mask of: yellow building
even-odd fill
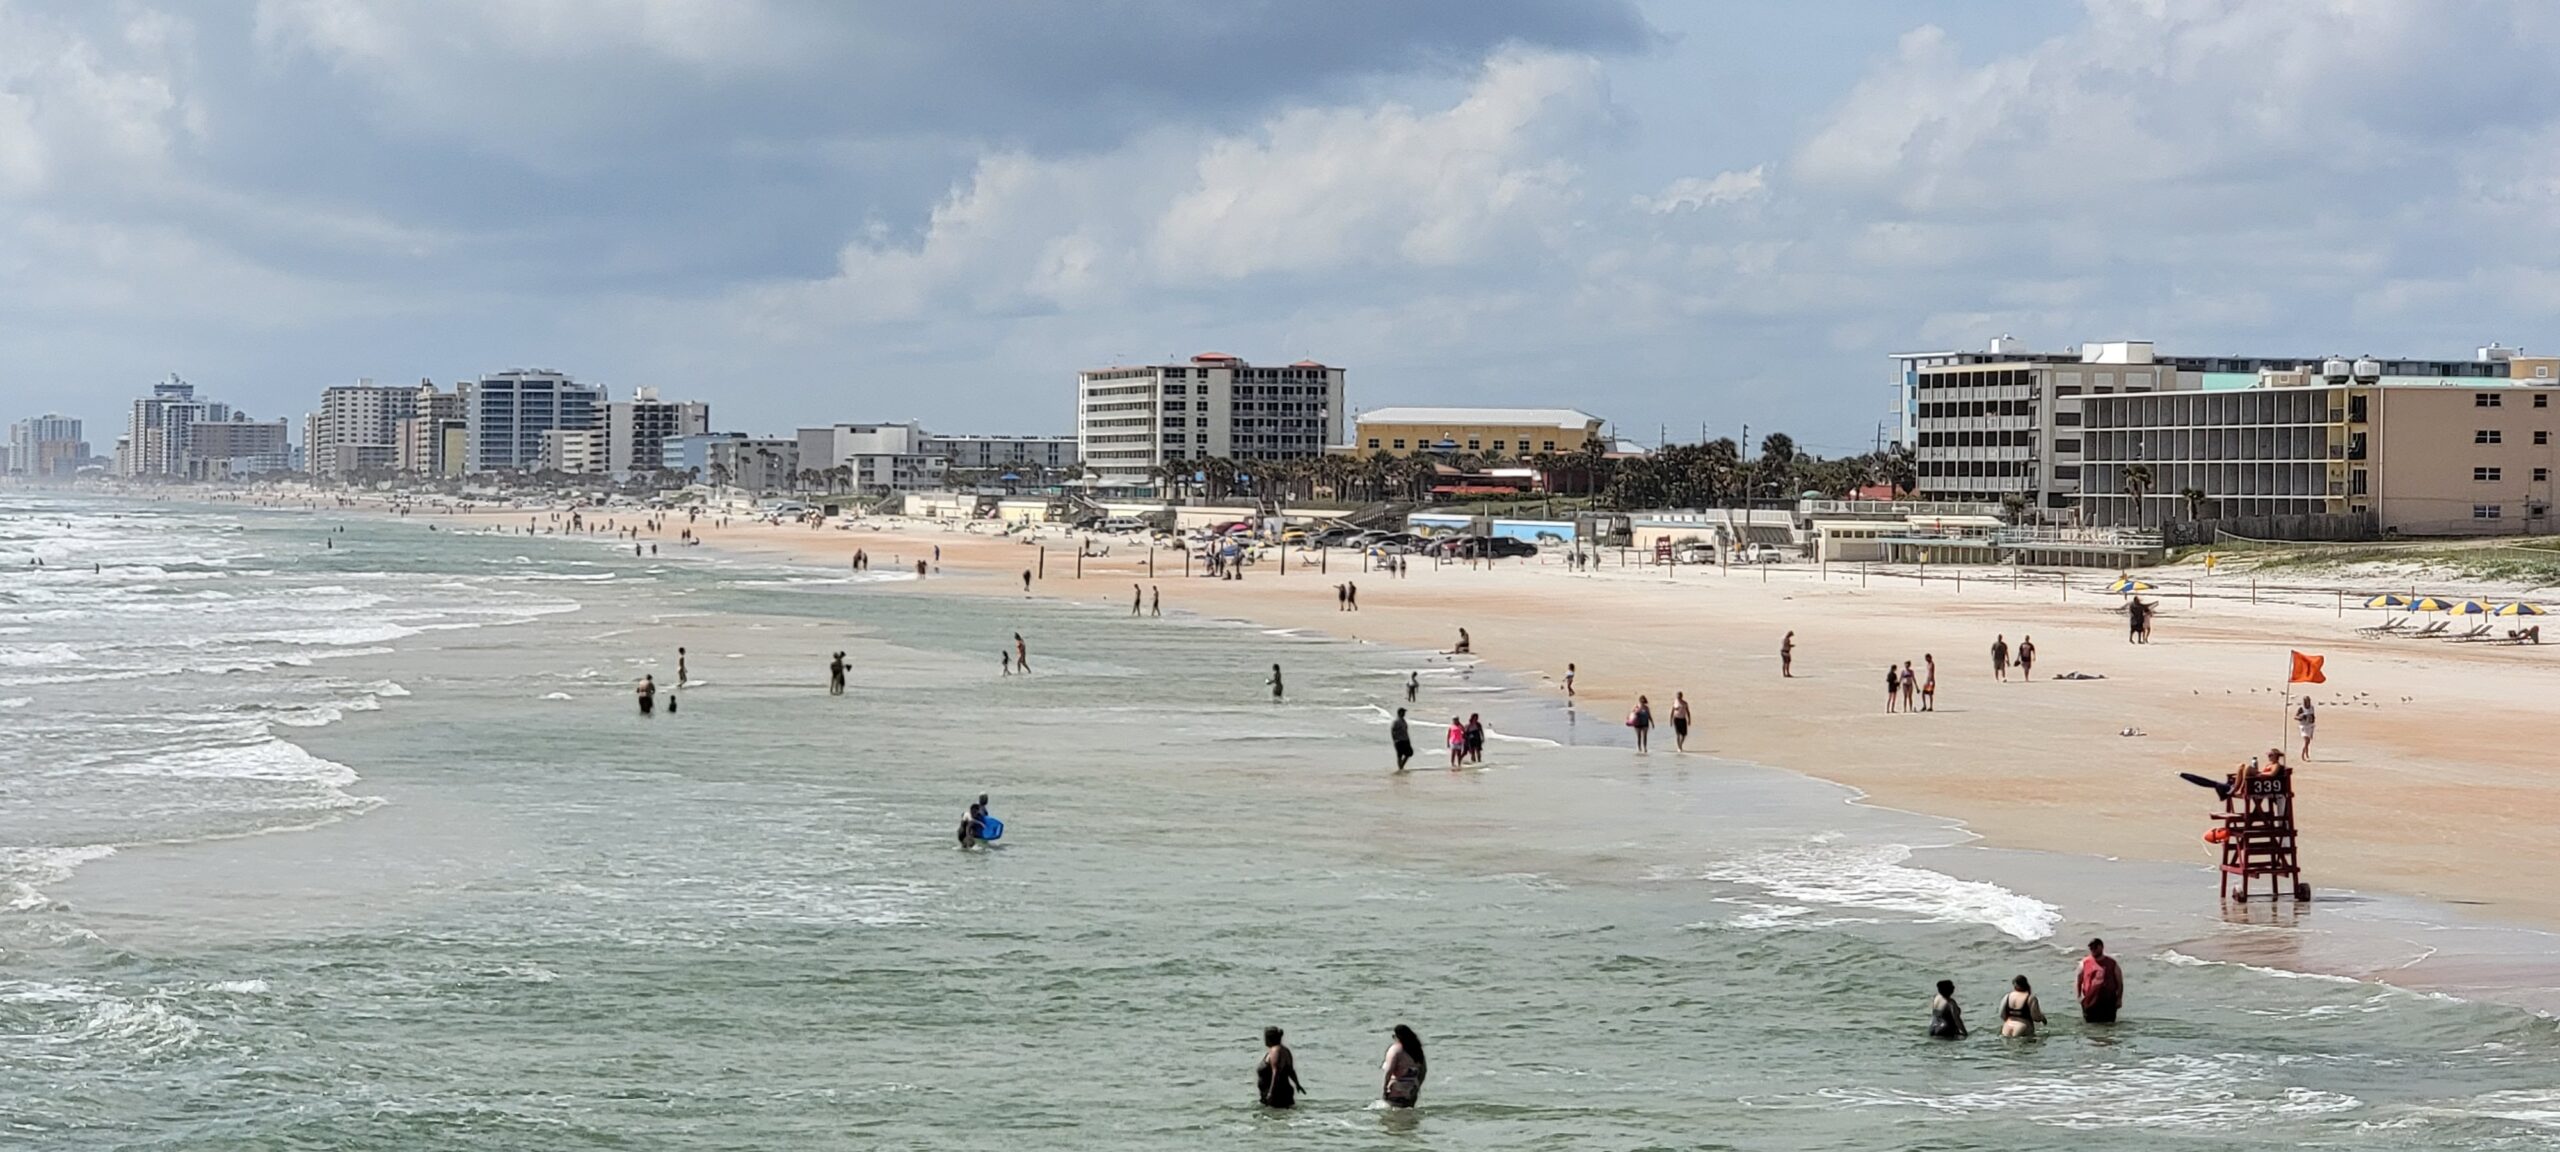
[[[1472,454],[1491,457],[1526,458],[1543,453],[1570,454],[1588,442],[1601,439],[1602,419],[1577,410],[1528,408],[1386,407],[1357,415],[1352,450],[1354,455]]]

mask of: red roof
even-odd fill
[[[1215,352],[1205,352],[1192,357],[1193,363],[1208,362],[1241,362],[1241,357]]]

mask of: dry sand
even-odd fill
[[[1447,649],[1462,625],[1487,664],[1556,686],[1572,661],[1583,711],[1618,722],[1641,692],[1665,718],[1674,691],[1686,691],[1701,726],[1690,750],[1795,770],[1862,789],[1874,803],[1961,820],[1995,846],[2196,864],[2213,860],[2201,837],[2214,796],[2177,778],[2181,770],[2216,777],[2281,740],[2290,755],[2297,744],[2283,700],[2289,648],[2326,655],[2328,682],[2311,690],[2323,711],[2312,759],[2296,762],[2307,879],[2316,886],[2380,890],[2471,904],[2506,920],[2560,929],[2560,857],[2545,846],[2560,804],[2560,636],[2538,648],[2358,636],[2381,617],[2302,590],[2252,605],[2245,574],[2198,579],[2191,605],[2182,574],[2165,578],[2154,643],[2129,645],[2120,598],[2096,593],[2108,573],[2078,572],[2067,595],[2050,573],[2013,589],[2008,571],[1929,569],[1928,578],[1787,566],[1769,571],[1617,567],[1577,575],[1550,556],[1475,569],[1418,562],[1404,580],[1362,571],[1356,554],[1335,550],[1323,570],[1293,554],[1286,576],[1267,560],[1238,582],[1183,578],[1180,553],[1158,549],[1156,578],[1146,577],[1146,546],[1115,539],[1110,556],[1077,561],[1065,533],[1050,529],[1039,595],[1122,607],[1134,582],[1161,585],[1165,609],[1235,617],[1417,649]],[[943,550],[936,591],[1021,596],[1020,572],[1040,567],[1038,545],[927,521],[872,521],[850,530],[737,523],[725,528],[694,524],[709,547],[838,569],[861,547],[882,570]],[[1884,715],[1883,669],[1934,652],[1939,665],[1936,713]],[[1994,681],[1987,650],[1996,634],[2037,644],[2037,681]],[[1778,676],[1780,637],[1796,632],[1795,678]],[[1333,585],[1357,581],[1361,612],[1338,612]],[[673,551],[680,518],[651,541]],[[488,519],[521,526],[531,514],[520,511]],[[2056,681],[2069,671],[2105,679]]]

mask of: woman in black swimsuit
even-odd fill
[[[1264,1106],[1279,1109],[1294,1108],[1296,1095],[1304,1091],[1295,1071],[1293,1053],[1282,1043],[1283,1029],[1268,1026],[1262,1036],[1267,1049],[1256,1067],[1258,1098]]]

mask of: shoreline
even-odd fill
[[[2537,649],[2503,650],[2356,638],[2327,610],[2271,603],[2244,617],[2208,594],[2191,616],[2180,596],[2162,629],[2167,642],[2144,649],[2125,644],[2105,601],[2075,590],[2067,607],[2050,587],[2016,592],[1972,574],[1960,601],[1919,585],[1858,589],[1820,583],[1802,569],[1670,577],[1634,569],[1575,575],[1534,560],[1485,569],[1423,569],[1402,580],[1263,563],[1241,581],[1145,577],[1144,560],[1121,547],[1084,563],[1084,576],[1038,575],[1037,553],[1020,540],[933,522],[865,522],[850,531],[742,523],[720,528],[695,524],[711,553],[838,573],[857,547],[873,553],[880,567],[943,547],[943,569],[924,580],[934,591],[997,598],[1020,596],[1018,563],[1035,569],[1033,596],[1112,609],[1130,580],[1164,588],[1171,609],[1273,629],[1375,643],[1419,654],[1438,651],[1431,633],[1467,625],[1481,665],[1528,689],[1554,688],[1562,660],[1581,655],[1578,699],[1611,717],[1640,684],[1691,683],[1707,754],[1839,788],[1847,804],[1944,826],[1959,844],[1915,849],[1918,856],[1976,847],[2031,876],[2055,861],[2148,864],[2191,872],[2210,907],[2212,878],[2198,837],[2209,798],[2176,780],[2174,772],[2225,770],[2209,739],[2272,739],[2280,693],[2257,696],[2226,685],[2244,657],[2288,645],[2382,657],[2375,665],[2414,666],[2422,678],[2456,678],[2506,666],[2549,681]],[[2560,905],[2524,883],[2500,899],[2480,899],[2467,861],[2448,855],[2395,867],[2376,853],[2391,842],[2367,822],[2413,768],[2375,768],[2370,743],[2358,741],[2344,758],[2315,759],[2305,781],[2307,878],[2332,900],[2315,902],[2302,918],[2347,923],[2378,902],[2436,903],[2468,923],[2444,925],[2449,933],[2499,927],[2525,937],[2549,935]],[[2106,680],[1967,687],[1962,657],[1948,659],[1940,717],[1861,716],[1855,674],[1811,656],[1844,634],[1892,642],[1994,616],[2020,620],[2044,651],[2040,672],[2088,668]],[[2495,994],[2560,985],[2560,972],[2523,961],[2532,950],[2521,944],[2465,971],[2451,957],[2428,969],[2431,947],[2404,965],[2396,955],[2333,956],[2344,975],[2424,991],[2459,991],[2546,1012],[2553,1006]],[[2202,712],[2179,747],[2159,738],[2099,740],[2097,763],[2054,769],[2042,758],[2073,736],[2097,742],[2100,707],[2127,708],[2145,731],[2173,731],[2179,713]],[[1754,655],[1735,625],[1755,625],[1770,636],[1813,609],[1799,636],[1798,680],[1775,685],[1775,651]],[[2175,670],[2204,676],[2183,701],[2164,700],[2152,673],[2126,660],[2176,651]],[[502,531],[546,512],[521,510],[407,517]],[[1318,616],[1328,584],[1348,578],[1365,584],[1361,613]],[[2262,958],[2177,939],[2167,949],[2205,962],[2254,964]],[[1915,728],[1917,739],[1878,749],[1878,724],[1929,726],[1946,722],[1957,734]],[[2020,726],[2018,718],[2053,725],[2061,693],[2101,698],[2060,712],[2076,735]],[[2242,926],[2272,922],[2265,904],[2241,906],[2223,922]],[[2113,792],[2084,785],[2130,761],[2142,762]],[[1765,703],[1774,686],[1811,698],[1791,712]],[[662,534],[640,538],[682,559],[675,519]],[[2044,795],[2016,794],[2047,774],[2071,786]],[[2362,721],[2394,709],[2378,707],[2341,711]],[[1639,636],[1608,615],[1634,613]],[[2323,827],[2327,812],[2348,814],[2348,823]],[[1554,659],[1514,659],[1524,648]],[[913,581],[881,581],[892,594]],[[1050,529],[1051,553],[1068,550]],[[2379,772],[2379,783],[2345,773]],[[2490,751],[2530,746],[2516,739]]]

